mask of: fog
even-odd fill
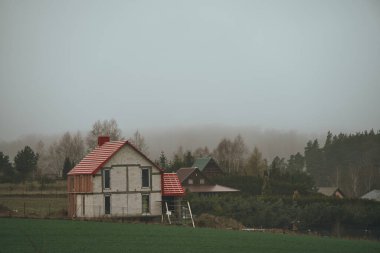
[[[195,126],[191,127],[150,129],[139,130],[144,137],[148,146],[149,157],[154,160],[158,158],[162,150],[170,160],[174,154],[181,145],[184,151],[188,150],[193,151],[197,148],[207,146],[210,151],[214,150],[222,138],[228,138],[232,140],[239,134],[242,136],[250,152],[256,145],[262,153],[264,157],[270,161],[276,156],[288,158],[289,156],[298,152],[303,153],[304,148],[308,140],[318,138],[323,143],[325,135],[300,133],[295,131],[283,131],[272,129],[262,129],[258,127],[237,127],[208,125],[206,126]],[[28,145],[35,149],[39,141],[43,142],[46,150],[51,143],[62,137],[58,135],[31,135],[20,137],[17,141],[0,142],[0,150],[12,158],[20,150],[26,145]],[[133,131],[124,131],[123,136],[127,139],[133,135]],[[86,132],[82,131],[83,138]]]
[[[283,156],[301,150],[309,136],[325,135],[329,129],[334,132],[354,132],[380,128],[380,7],[380,1],[331,0],[215,1],[124,1],[112,0],[108,1],[86,0],[48,1],[44,0],[26,1],[1,0],[0,8],[0,141],[14,143],[23,135],[58,136],[66,131],[87,131],[96,120],[115,119],[127,136],[138,128],[145,135],[154,157],[161,149],[171,153],[179,144],[188,149],[206,145],[212,150],[222,137],[232,137],[241,132],[250,148],[257,144],[267,158],[277,155]]]

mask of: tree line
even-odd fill
[[[357,197],[375,188],[380,188],[380,130],[376,133],[372,130],[349,135],[341,133],[337,135],[328,132],[325,143],[321,148],[318,140],[310,141],[306,144],[305,151],[305,162],[307,171],[313,176],[318,186],[333,186],[340,187],[348,196]]]
[[[376,133],[372,130],[348,135],[342,133],[335,135],[328,131],[324,146],[321,148],[317,139],[306,143],[303,154],[297,153],[286,158],[276,156],[271,162],[264,158],[258,147],[254,147],[250,152],[243,138],[239,133],[234,139],[222,138],[215,148],[211,149],[207,146],[199,147],[194,150],[184,149],[181,145],[169,158],[163,150],[155,162],[167,171],[174,172],[183,167],[191,167],[195,159],[210,156],[216,159],[225,174],[224,182],[231,181],[231,187],[246,188],[244,184],[236,185],[236,182],[245,182],[245,178],[257,178],[256,182],[262,182],[257,186],[263,194],[282,193],[277,189],[279,184],[287,185],[282,192],[288,194],[291,189],[306,192],[315,191],[315,186],[338,186],[349,196],[358,196],[380,186],[380,130]],[[41,140],[34,150],[28,146],[18,152],[13,161],[4,153],[0,152],[0,181],[23,181],[27,179],[34,179],[47,174],[65,178],[66,174],[90,151],[97,145],[97,137],[101,135],[109,135],[111,140],[125,140],[115,119],[101,121],[97,120],[84,138],[80,132],[74,133],[66,132],[56,141],[47,148]],[[149,154],[149,148],[142,134],[137,130],[129,141],[145,154]],[[295,188],[303,182],[307,182],[306,186]],[[289,186],[290,181],[293,186]]]
[[[289,182],[289,178],[299,178],[303,177],[309,184],[309,190],[316,189],[307,178],[311,176],[314,181],[314,186],[321,187],[339,187],[347,196],[356,197],[360,196],[369,191],[376,188],[380,188],[380,130],[376,133],[372,130],[353,134],[342,134],[334,135],[330,132],[327,133],[325,144],[321,148],[317,139],[308,141],[305,146],[303,154],[299,152],[287,158],[277,156],[270,162],[262,156],[260,150],[256,146],[250,153],[242,137],[238,135],[233,139],[223,138],[212,152],[207,146],[197,148],[193,153],[190,149],[184,152],[182,147],[179,147],[177,151],[173,155],[171,160],[167,159],[163,151],[159,160],[159,164],[170,171],[175,171],[182,167],[190,167],[196,158],[211,156],[216,159],[227,177],[232,180],[240,177],[240,181],[245,181],[243,177],[255,177],[260,178],[259,182],[264,182],[267,186],[265,190],[270,192],[270,186],[276,181],[284,180]],[[239,188],[239,185],[233,184],[233,186]],[[241,188],[246,186],[240,185]]]
[[[110,140],[121,140],[126,139],[122,135],[116,120],[112,119],[111,120],[97,121],[93,124],[91,129],[84,138],[80,132],[73,133],[67,132],[62,135],[59,139],[47,147],[41,140],[33,150],[30,146],[25,146],[22,150],[18,151],[12,162],[9,156],[0,151],[0,182],[25,182],[25,180],[34,180],[41,179],[45,177],[54,178],[66,178],[67,173],[77,164],[78,164],[85,155],[97,146],[97,140],[98,136],[103,135],[110,136]],[[148,148],[143,137],[138,130],[128,140],[144,153],[148,153]]]

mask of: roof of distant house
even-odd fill
[[[186,187],[190,192],[197,193],[213,193],[232,192],[239,192],[239,190],[232,188],[215,184],[217,185],[194,185],[186,186]]]
[[[338,191],[342,194],[343,194],[341,190],[337,187],[319,187],[318,190],[318,192],[326,196],[331,196],[337,191]]]
[[[177,196],[177,197],[186,195],[185,194],[185,191],[180,182],[176,173],[163,173],[162,178],[162,196]]]
[[[203,171],[203,170],[207,165],[213,158],[211,157],[205,157],[203,158],[197,158],[192,166],[192,168],[197,168],[201,171]]]
[[[380,190],[374,189],[376,190],[373,190],[367,193],[360,198],[364,199],[368,199],[373,200],[380,201]]]
[[[133,149],[146,159],[153,165],[162,171],[162,169],[160,168],[132,144],[128,141],[112,141],[106,142],[102,145],[98,146],[82,159],[79,164],[76,165],[67,175],[90,174],[94,174],[105,165],[107,161],[123,147],[127,145]]]
[[[181,168],[177,171],[177,175],[180,181],[180,182],[184,182],[196,169],[197,168]]]

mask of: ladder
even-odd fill
[[[182,224],[182,225],[186,224],[186,222],[190,220],[193,228],[195,228],[195,225],[191,208],[190,204],[187,200],[186,202],[181,202],[177,205],[168,205],[168,202],[165,202],[165,209],[166,213],[165,214],[167,221],[170,225],[173,224]],[[179,210],[178,212],[174,211],[172,210]],[[164,221],[164,219],[161,220]]]

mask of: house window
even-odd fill
[[[105,202],[105,214],[110,214],[111,212],[111,196],[109,195],[105,195],[104,204]]]
[[[104,189],[110,189],[110,171],[108,168],[107,170],[103,170],[103,185]]]
[[[205,180],[204,179],[200,179],[200,184],[205,184]]]
[[[188,182],[189,185],[192,185],[193,183],[193,179],[189,179]]]
[[[150,169],[148,168],[143,168],[142,171],[142,187],[145,188],[149,188],[150,186]]]
[[[150,198],[149,194],[143,194],[142,197],[142,212],[143,214],[147,214],[150,213]]]

